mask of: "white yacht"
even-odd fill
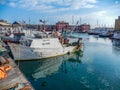
[[[99,35],[99,37],[112,37],[113,35],[113,33],[107,30],[106,31],[102,31]]]
[[[69,52],[74,52],[76,50],[76,46],[74,44],[74,46],[71,44],[69,44],[69,46],[61,43],[59,39],[56,37],[51,37],[50,35],[46,35],[46,37],[43,33],[43,35],[41,34],[42,37],[34,37],[22,36],[20,40],[20,44],[17,44],[9,43],[9,46],[13,56],[14,60],[27,60],[40,59],[53,57],[66,54]]]

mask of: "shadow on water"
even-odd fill
[[[113,47],[114,46],[119,47],[120,49],[120,40],[112,40]]]
[[[71,62],[75,62],[82,63],[81,60],[82,55],[83,57],[83,51],[81,50],[77,51],[74,52],[74,57],[69,58],[68,61]]]

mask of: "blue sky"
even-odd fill
[[[71,24],[75,24],[81,17],[81,23],[88,23],[92,25],[90,26],[96,26],[98,20],[98,24],[101,26],[106,24],[106,26],[114,26],[115,19],[119,17],[117,16],[120,16],[120,0],[0,0],[0,19],[4,19],[10,21],[8,22],[19,21],[26,20],[24,21],[28,22],[30,17],[31,23],[33,23],[38,24],[40,19],[46,20],[47,22],[47,24],[54,24],[58,21],[65,21],[70,23]],[[72,21],[72,17],[74,18],[74,22]]]

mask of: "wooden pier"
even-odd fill
[[[19,90],[34,90],[34,89],[31,85],[29,81],[27,80],[18,67],[15,63],[11,58],[7,58],[7,60],[10,62],[6,64],[13,67],[12,68],[9,72],[8,70],[7,74],[8,76],[6,78],[0,79],[0,90],[9,90],[11,88],[15,87],[16,84],[25,84],[30,87],[28,88],[30,89],[16,89]]]

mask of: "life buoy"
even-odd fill
[[[6,78],[8,76],[6,72],[0,67],[0,79]]]

